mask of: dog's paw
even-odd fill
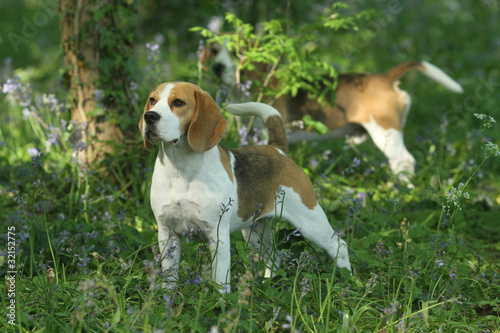
[[[173,281],[166,281],[168,282],[163,282],[161,286],[163,288],[161,289],[173,291],[177,289],[177,283]]]

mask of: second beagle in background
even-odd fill
[[[277,110],[267,104],[255,103],[232,104],[225,109],[236,115],[261,117],[269,130],[269,144],[264,146],[251,146],[229,150],[218,144],[226,129],[226,122],[210,95],[193,84],[182,82],[160,84],[150,93],[139,125],[146,149],[151,150],[153,144],[159,144],[159,149],[152,178],[151,197],[151,206],[157,222],[162,271],[167,274],[166,287],[174,287],[178,279],[179,262],[181,257],[181,236],[193,230],[208,242],[212,257],[212,276],[214,281],[222,286],[221,292],[230,292],[230,233],[241,229],[245,238],[251,245],[263,250],[267,263],[266,276],[270,277],[279,263],[279,258],[271,258],[273,251],[271,227],[264,219],[276,217],[276,212],[282,212],[282,217],[298,229],[303,236],[324,250],[336,261],[339,268],[351,269],[346,243],[335,232],[317,201],[310,179],[301,168],[296,165],[288,154],[288,145],[283,122]],[[277,193],[282,197],[276,201]]]
[[[288,121],[300,120],[306,115],[310,115],[313,119],[323,122],[331,131],[324,135],[308,132],[292,132],[288,137],[290,143],[296,143],[306,140],[324,140],[348,136],[370,136],[375,144],[387,157],[392,171],[396,174],[403,172],[413,176],[415,169],[415,160],[404,144],[403,131],[411,104],[411,98],[407,92],[399,88],[399,78],[410,70],[418,70],[451,91],[458,93],[463,93],[462,87],[439,68],[425,61],[414,61],[400,64],[386,73],[378,74],[339,74],[337,78],[338,82],[336,92],[335,106],[328,104],[324,106],[315,100],[308,98],[307,93],[299,91],[297,95],[293,97],[289,95],[278,99],[272,104]],[[233,84],[236,67],[234,61],[226,47],[217,43],[209,43],[205,48],[205,53],[203,59],[212,64],[212,68],[222,81],[229,85]],[[402,179],[407,179],[405,175],[401,175]],[[326,100],[331,100],[328,94]]]

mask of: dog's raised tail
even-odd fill
[[[454,80],[443,71],[439,68],[425,61],[417,62],[419,61],[414,61],[410,62],[406,62],[399,65],[394,68],[387,73],[387,77],[394,82],[396,80],[410,70],[417,69],[428,77],[444,86],[447,89],[456,93],[463,93],[463,89],[459,83]]]
[[[254,102],[250,102],[246,103],[229,104],[225,109],[232,114],[242,116],[256,116],[262,118],[269,132],[269,139],[268,144],[277,146],[277,147],[286,152],[288,151],[288,144],[285,127],[280,114],[275,108],[267,104]]]

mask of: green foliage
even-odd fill
[[[100,91],[100,101],[105,110],[101,110],[96,116],[105,117],[110,120],[111,124],[118,124],[122,130],[128,130],[135,129],[137,121],[130,113],[130,105],[135,104],[133,88],[129,82],[137,76],[135,63],[132,58],[134,33],[137,28],[137,11],[135,3],[127,0],[118,0],[109,5],[96,7],[93,13],[94,22],[90,26],[93,30],[94,26],[98,26],[100,55],[99,70],[100,75],[96,85]]]
[[[245,23],[235,15],[231,13],[226,14],[225,19],[232,27],[230,33],[226,34],[215,35],[208,29],[201,27],[192,28],[191,31],[200,31],[201,35],[210,42],[216,42],[227,47],[229,51],[234,51],[239,64],[237,66],[237,78],[245,71],[256,71],[255,64],[265,64],[270,68],[262,82],[255,81],[262,93],[275,99],[287,94],[296,95],[299,90],[306,92],[309,96],[317,98],[320,103],[326,103],[326,96],[331,95],[330,103],[334,103],[336,83],[335,78],[337,74],[331,63],[322,59],[318,54],[322,52],[319,31],[324,32],[325,28],[335,31],[341,29],[355,28],[357,23],[364,18],[370,18],[370,11],[365,11],[357,15],[346,17],[340,16],[335,10],[342,4],[334,4],[323,16],[311,23],[295,26],[290,21],[280,20],[273,20],[262,22],[262,29],[257,33],[249,23]],[[288,83],[285,85],[274,85],[269,83],[275,81]]]

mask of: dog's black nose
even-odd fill
[[[213,70],[217,77],[220,78],[221,78],[224,68],[225,68],[224,64],[220,63],[215,63],[213,66]]]
[[[152,124],[159,120],[161,117],[157,112],[151,111],[149,111],[144,114],[144,121],[148,124]]]

